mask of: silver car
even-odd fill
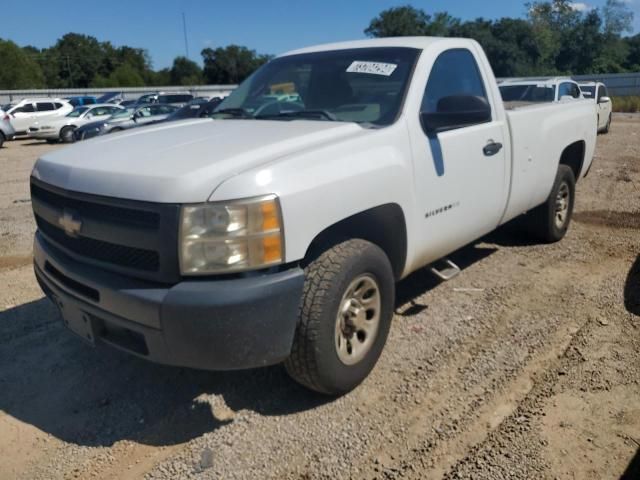
[[[179,108],[171,105],[156,105],[146,105],[135,108],[128,108],[116,113],[108,119],[101,121],[89,123],[77,129],[74,133],[74,141],[84,140],[109,133],[120,131],[162,121]]]
[[[127,115],[123,112],[113,116],[106,122],[105,133],[109,133],[136,127],[162,120],[177,110],[179,108],[173,105],[157,104],[136,107],[135,109],[127,109]]]

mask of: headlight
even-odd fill
[[[183,275],[199,275],[236,272],[267,267],[282,263],[284,255],[282,220],[278,198],[274,195],[239,201],[186,205],[182,207],[180,235],[180,266]]]

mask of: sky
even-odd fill
[[[246,46],[261,53],[278,54],[293,49],[315,44],[364,38],[364,30],[378,13],[390,7],[410,4],[429,13],[444,11],[464,20],[478,18],[523,17],[526,13],[525,0],[425,0],[421,1],[401,0],[234,0],[112,0],[108,2],[82,2],[60,8],[60,4],[49,0],[32,0],[26,1],[0,0],[2,19],[0,23],[0,38],[11,40],[22,46],[31,45],[41,48],[50,46],[65,33],[73,32],[91,35],[102,41],[109,41],[116,46],[126,45],[146,49],[150,54],[154,68],[158,69],[170,66],[174,58],[186,52],[182,19],[183,11],[186,20],[189,57],[201,63],[200,51],[204,48],[236,44]],[[640,33],[640,0],[625,0],[635,13],[634,33]],[[577,8],[586,9],[602,6],[606,0],[586,0],[575,4]]]

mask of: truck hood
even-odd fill
[[[370,131],[352,123],[347,123],[301,120],[297,121],[231,120],[197,119],[163,124],[95,138],[45,155],[37,161],[32,176],[42,181],[67,190],[119,198],[164,203],[193,203],[206,201],[218,185],[232,176],[302,150],[319,147],[333,141],[365,134]]]

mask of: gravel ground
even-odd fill
[[[91,348],[64,330],[54,308],[42,297],[29,266],[33,226],[28,199],[28,174],[37,156],[53,147],[27,141],[9,142],[0,151],[0,270],[5,286],[0,296],[0,479],[142,478],[149,479],[375,479],[640,479],[640,118],[617,115],[610,135],[599,137],[596,162],[588,178],[579,184],[575,220],[565,241],[555,245],[536,245],[510,225],[453,255],[465,272],[449,283],[440,283],[424,270],[399,284],[395,322],[384,355],[368,381],[352,393],[334,401],[308,392],[292,383],[280,367],[233,373],[211,373],[153,365],[106,348]]]

